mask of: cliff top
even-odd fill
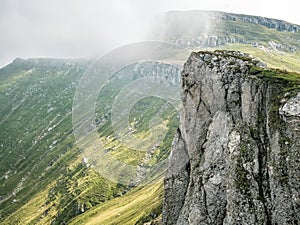
[[[267,79],[278,82],[282,82],[288,85],[290,89],[300,91],[300,74],[296,72],[291,72],[284,70],[277,69],[271,68],[267,68],[266,63],[262,62],[257,59],[246,53],[241,52],[237,51],[219,50],[213,51],[204,51],[194,52],[191,54],[191,58],[196,58],[202,61],[210,68],[222,70],[220,71],[233,69],[233,72],[239,72],[248,75],[254,75],[260,78]]]

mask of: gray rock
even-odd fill
[[[184,66],[182,74],[182,101],[183,105],[178,132],[173,142],[168,168],[165,178],[165,195],[163,207],[163,224],[176,224],[180,225],[191,224],[199,225],[216,224],[230,225],[241,224],[263,224],[267,225],[276,224],[299,224],[300,218],[300,93],[295,97],[282,101],[276,96],[283,96],[284,86],[279,83],[249,75],[250,66],[263,66],[263,64],[243,53],[226,51],[216,51],[212,53],[203,52],[192,53]]]
[[[290,99],[284,106],[280,108],[280,114],[285,116],[287,117],[291,116],[295,116],[300,117],[300,93],[297,93],[299,94],[295,97]]]

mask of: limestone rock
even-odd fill
[[[163,224],[194,225],[220,224],[225,225],[232,225],[239,224],[243,225],[300,224],[300,110],[300,93],[295,97],[286,97],[284,101],[278,97],[286,90],[281,83],[251,75],[249,71],[252,66],[265,66],[245,53],[226,51],[208,52],[192,53],[184,66],[182,74],[182,97],[183,109],[181,113],[180,126],[174,140],[168,168],[165,179],[165,196],[163,208]]]

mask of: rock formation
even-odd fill
[[[268,225],[299,224],[300,220],[300,98],[299,86],[291,88],[289,81],[259,75],[257,71],[264,71],[264,64],[240,52],[217,51],[192,53],[185,65],[182,74],[182,95],[183,109],[181,113],[180,126],[174,139],[168,167],[165,178],[165,196],[163,208],[163,224],[174,224],[183,225],[187,224],[200,225],[214,224],[231,225],[242,224],[246,225],[263,224]]]

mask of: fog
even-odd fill
[[[147,0],[56,0],[0,0],[0,66],[7,64],[17,57],[27,58],[32,57],[85,57],[102,54],[116,47],[133,42],[147,40],[151,37],[152,27],[161,17],[164,12],[171,10],[216,10],[228,12],[248,14],[270,17],[281,19],[294,23],[300,24],[300,14],[298,13],[296,0],[276,1],[267,1],[253,0],[249,1],[241,0],[229,0],[231,1],[217,0],[204,1],[198,0]]]

